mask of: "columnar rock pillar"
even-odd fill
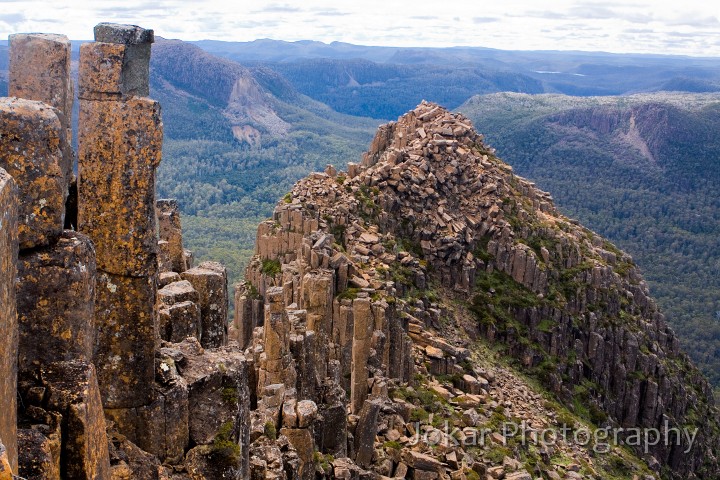
[[[374,322],[371,305],[371,299],[367,298],[356,298],[353,302],[353,308],[354,326],[352,348],[351,385],[351,411],[356,414],[359,413],[367,397],[368,391],[368,361],[370,354]]]
[[[16,277],[18,250],[17,223],[18,219],[18,205],[17,190],[11,176],[0,167],[0,413],[0,445],[5,445],[9,466],[17,474],[17,452],[16,407],[18,329],[16,310],[16,294],[14,282]]]
[[[59,111],[42,102],[23,99],[6,97],[0,99],[0,167],[4,168],[16,181],[19,191],[19,199],[18,223],[20,250],[52,245],[59,237],[63,230],[65,206],[68,189],[68,180],[66,172],[69,167],[63,154],[66,143],[65,132],[58,117]]]
[[[71,76],[71,43],[65,35],[35,33],[9,35],[9,69],[8,96],[43,102],[56,109],[67,142],[64,146],[63,157],[63,170],[68,182],[71,178],[74,155],[70,146],[72,135],[73,84]]]
[[[172,199],[162,199],[157,201],[157,214],[159,225],[160,240],[167,242],[167,255],[171,271],[181,273],[187,269],[186,260],[182,240],[182,232],[179,207],[176,200]]]
[[[95,42],[82,45],[80,51],[79,84],[80,109],[78,139],[79,155],[78,206],[78,229],[89,236],[96,246],[98,279],[96,299],[96,320],[98,335],[95,354],[95,362],[105,409],[117,409],[139,407],[151,403],[154,374],[154,353],[156,333],[157,249],[155,203],[155,171],[161,160],[162,128],[159,104],[149,98],[149,62],[153,31],[127,25],[100,24],[95,27]]]
[[[259,374],[258,391],[263,391],[263,388],[275,384],[284,384],[286,388],[295,388],[297,378],[294,363],[290,351],[290,339],[291,327],[283,299],[283,291],[281,287],[273,287],[267,290],[265,312],[265,321],[263,330],[264,350],[264,360],[261,365]]]
[[[19,438],[22,462],[20,469],[41,465],[29,446],[27,432],[36,431],[35,445],[47,445],[60,440],[45,430],[34,430],[28,426],[47,423],[48,418],[62,418],[62,440],[55,450],[47,452],[49,465],[59,466],[61,456],[65,459],[64,470],[56,473],[68,478],[106,478],[109,474],[109,459],[98,386],[91,362],[94,344],[95,250],[91,240],[78,232],[63,231],[66,205],[74,158],[70,145],[73,90],[70,74],[70,43],[65,36],[42,34],[18,34],[10,37],[10,94],[25,98],[0,98],[0,166],[6,165],[17,182],[20,204],[16,223],[0,219],[0,229],[18,229],[19,249],[16,274],[1,278],[12,278],[16,295],[18,334],[14,346],[7,349],[18,359],[22,422],[25,426]],[[77,398],[70,400],[66,395],[66,387],[78,379],[62,367],[65,363],[79,365],[85,376],[74,391]],[[49,384],[46,374],[58,368],[64,372]],[[2,408],[2,418],[8,412],[16,410]],[[65,399],[74,405],[68,412]],[[2,338],[14,338],[3,331]],[[0,244],[0,254],[8,250]],[[50,395],[37,396],[38,390]],[[3,372],[2,379],[11,378]]]
[[[204,348],[215,348],[225,345],[227,341],[228,298],[227,277],[226,267],[217,262],[203,262],[197,267],[189,269],[181,274],[182,279],[189,281],[199,294],[199,302],[201,313],[201,323],[200,342]]]

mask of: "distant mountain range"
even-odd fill
[[[227,42],[205,41],[195,43],[209,52],[248,65],[264,65],[284,75],[300,92],[325,103],[340,112],[376,118],[395,118],[425,99],[439,102],[450,108],[456,108],[472,95],[508,91],[526,93],[559,93],[576,96],[613,95],[667,90],[699,93],[720,91],[720,63],[714,58],[696,58],[676,56],[620,54],[596,52],[536,51],[507,51],[482,48],[457,47],[451,48],[404,48],[360,46],[336,42],[329,44],[308,41],[288,42],[264,39],[251,42]]]

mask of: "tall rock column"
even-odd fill
[[[156,204],[159,227],[160,239],[167,242],[167,250],[166,254],[170,269],[170,271],[181,273],[187,270],[186,258],[182,240],[182,232],[179,207],[176,200],[172,199],[159,199]]]
[[[352,348],[351,385],[351,412],[358,414],[363,406],[368,394],[368,371],[367,367],[370,354],[374,321],[371,300],[366,298],[356,298],[353,302],[353,308],[354,326]]]
[[[19,251],[14,275],[7,276],[4,268],[1,279],[12,278],[16,297],[17,332],[14,336],[2,330],[2,338],[10,338],[8,349],[18,361],[18,393],[22,401],[18,413],[22,428],[18,431],[19,469],[21,474],[30,476],[28,468],[52,465],[54,471],[63,478],[107,478],[109,474],[109,457],[100,394],[91,361],[94,341],[95,249],[89,237],[73,231],[63,231],[66,204],[74,156],[69,144],[71,134],[72,86],[70,75],[70,44],[65,36],[42,34],[17,34],[10,38],[10,93],[24,98],[0,98],[0,166],[7,166],[17,183],[20,204],[15,223],[0,218],[0,229],[18,229]],[[50,382],[44,375],[66,364],[78,364],[86,377],[76,386],[71,409],[57,401],[79,377],[65,372]],[[38,457],[32,445],[56,446],[48,450],[45,465]],[[1,417],[6,418],[6,412],[15,412],[15,408],[3,408]],[[62,418],[61,425],[51,426],[53,418]],[[0,382],[12,377],[3,371]]]
[[[10,468],[17,474],[17,450],[16,409],[18,327],[16,311],[16,294],[14,282],[16,276],[18,252],[17,221],[18,202],[17,191],[12,177],[0,167],[0,412],[4,412],[0,416],[0,445],[5,445]]]
[[[22,33],[9,36],[9,61],[8,96],[43,102],[55,108],[67,141],[64,146],[62,170],[69,183],[73,173],[74,155],[70,146],[72,135],[73,84],[71,74],[71,44],[66,35],[38,33]]]
[[[161,160],[162,126],[159,104],[149,98],[149,62],[153,31],[130,25],[100,24],[95,27],[95,42],[82,45],[80,50],[79,87],[80,108],[78,138],[79,156],[78,203],[78,229],[92,239],[96,248],[98,276],[96,299],[97,340],[94,358],[104,406],[108,409],[132,408],[151,404],[154,373],[154,351],[156,338],[157,250],[155,203],[155,171]]]

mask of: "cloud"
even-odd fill
[[[646,28],[628,28],[630,29],[625,29],[624,28],[623,33],[632,34],[651,34],[656,33],[655,30]]]
[[[685,16],[687,17],[677,19],[666,23],[667,25],[672,26],[687,26],[699,28],[709,27],[711,28],[720,26],[720,21],[717,17],[713,16],[706,16],[702,17],[698,16]]]
[[[483,24],[496,22],[500,20],[499,18],[495,17],[472,17],[472,22],[476,24]]]
[[[7,14],[0,14],[0,20],[7,23],[11,25],[17,23],[23,22],[27,20],[27,17],[22,13],[11,13]]]
[[[258,10],[251,12],[252,14],[261,13],[296,13],[304,11],[301,8],[292,6],[288,4],[271,4],[266,6],[265,6]]]
[[[559,12],[553,11],[548,11],[531,10],[520,13],[506,13],[505,16],[511,18],[536,18],[552,20],[561,19],[569,19],[568,15]]]
[[[638,11],[628,10],[628,5],[614,4],[596,5],[598,4],[578,4],[564,11],[530,10],[520,14],[506,14],[507,17],[526,18],[536,18],[548,20],[585,20],[589,21],[598,20],[625,20],[632,23],[647,23],[654,19],[653,15]],[[624,7],[623,8],[608,8],[612,6]]]
[[[439,16],[421,15],[417,15],[415,16],[410,16],[409,19],[416,20],[439,20]]]
[[[350,12],[342,11],[332,8],[328,8],[326,9],[315,9],[311,10],[312,13],[318,16],[335,17],[352,15]]]
[[[555,30],[564,31],[587,31],[585,32],[600,31],[604,28],[588,24],[580,23],[572,23],[570,24],[562,24],[554,27]]]

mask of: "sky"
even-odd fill
[[[339,41],[357,44],[415,47],[475,46],[510,50],[575,50],[623,53],[646,53],[720,57],[720,2],[709,0],[650,1],[646,0],[608,1],[584,0],[434,0],[397,1],[393,0],[316,0],[288,1],[206,0],[202,2],[183,0],[55,0],[0,0],[0,38],[12,33],[29,32],[64,33],[72,39],[91,39],[94,24],[105,21],[134,24],[154,29],[158,36],[188,40],[211,39],[233,41],[248,41],[264,38],[292,41],[300,40]]]

